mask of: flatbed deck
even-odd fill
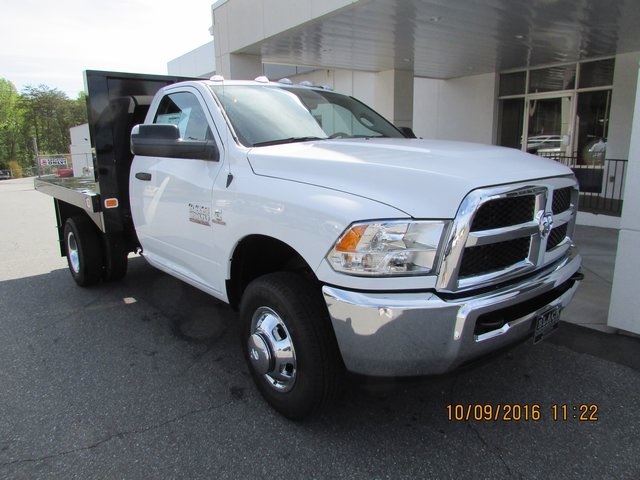
[[[96,214],[101,210],[99,184],[92,177],[84,177],[78,178],[74,177],[68,178],[60,177],[53,175],[37,177],[34,181],[34,185],[35,189],[65,202]]]

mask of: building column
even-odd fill
[[[217,74],[221,75],[228,80],[252,80],[259,76],[263,75],[263,70],[261,56],[256,55],[228,53],[216,57],[216,70]]]
[[[413,103],[414,75],[413,71],[389,70],[380,72],[375,75],[375,97],[374,108],[394,124],[399,127],[413,127]]]
[[[638,272],[640,272],[640,253],[638,249],[640,242],[640,70],[636,82],[635,104],[630,139],[629,154],[620,230],[616,258],[608,322],[609,326],[635,333],[640,335],[640,296],[637,292],[638,284]]]

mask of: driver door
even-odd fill
[[[223,159],[222,154],[218,161],[193,158],[176,158],[141,156],[134,157],[131,173],[130,184],[132,214],[144,256],[155,266],[206,290],[219,291],[219,262],[215,257],[215,253],[212,223],[213,187],[222,167]],[[213,140],[215,131],[210,114],[199,92],[193,88],[186,87],[182,90],[169,92],[161,99],[153,123],[178,125],[181,140]]]

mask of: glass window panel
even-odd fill
[[[508,99],[500,101],[499,122],[499,145],[519,149],[521,149],[524,114],[524,99]]]
[[[579,88],[586,88],[604,86],[611,86],[613,83],[613,78],[615,63],[615,58],[603,60],[583,63],[580,64],[580,75]]]
[[[529,76],[529,93],[538,93],[573,89],[575,85],[576,64],[571,65],[559,66],[535,70],[531,70]]]
[[[577,129],[577,145],[578,163],[582,164],[599,165],[603,164],[606,152],[609,118],[611,99],[611,90],[602,90],[604,91],[583,92],[578,95],[578,103],[577,112],[578,116]]]
[[[182,92],[181,93],[169,94],[162,99],[153,123],[162,124],[174,124],[178,126],[181,138],[195,140],[207,140],[212,138],[212,133],[203,110],[196,97],[192,93]]]
[[[566,155],[571,114],[571,98],[567,96],[554,98],[530,100],[528,112],[529,113],[527,147],[527,152],[541,154],[547,156],[561,156]]]
[[[514,72],[516,73],[500,74],[499,96],[518,95],[522,95],[526,93],[526,72]]]

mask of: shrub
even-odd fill
[[[17,161],[13,160],[9,161],[9,167],[11,171],[13,179],[14,178],[21,178],[23,175],[23,171],[22,167]]]

